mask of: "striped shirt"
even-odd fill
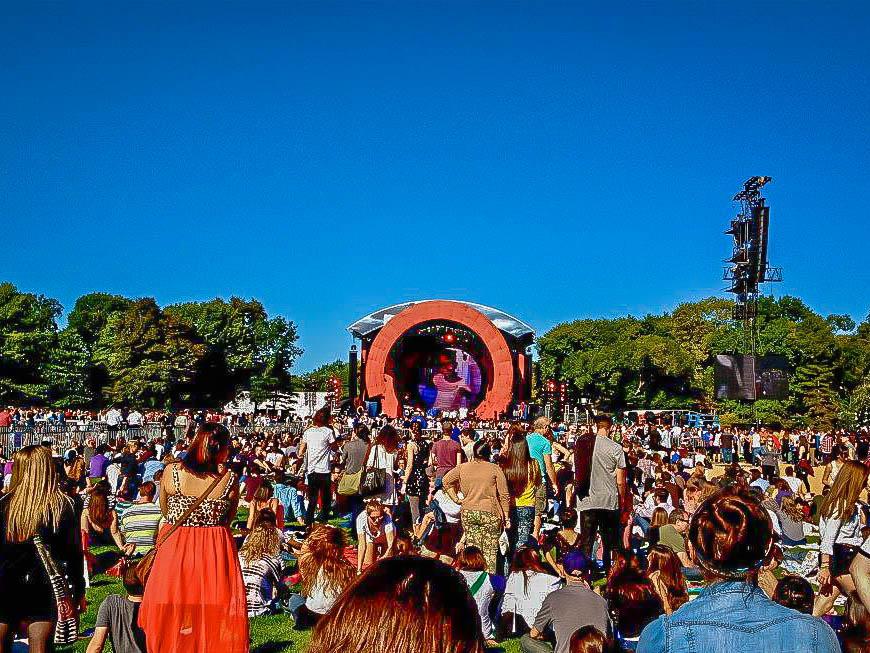
[[[120,516],[120,528],[127,543],[132,543],[136,545],[135,554],[144,554],[151,550],[154,546],[159,523],[162,517],[160,507],[154,503],[135,503],[127,508]]]
[[[277,557],[254,560],[249,563],[241,555],[239,556],[245,588],[247,603],[248,616],[258,616],[268,613],[277,586],[280,580],[282,567],[281,562]]]

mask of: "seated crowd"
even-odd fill
[[[624,429],[602,415],[589,427],[554,428],[549,419],[492,424],[415,414],[402,421],[353,415],[337,427],[328,409],[321,409],[298,435],[278,429],[233,435],[219,419],[191,419],[186,435],[176,439],[169,431],[149,441],[118,432],[105,442],[89,439],[64,451],[53,451],[50,442],[20,449],[6,461],[0,512],[0,653],[7,653],[18,634],[38,653],[75,640],[91,576],[107,571],[120,577],[125,591],[102,600],[87,651],[97,653],[110,643],[115,653],[249,651],[249,619],[271,614],[285,615],[297,629],[312,629],[310,653],[368,651],[473,653],[515,638],[525,653],[616,651],[870,651],[870,531],[863,497],[869,481],[864,434],[840,434],[831,447],[812,446],[807,436],[764,431],[712,433],[653,426]],[[808,479],[819,466],[823,462],[821,491],[813,493]]]

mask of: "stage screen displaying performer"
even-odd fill
[[[404,406],[427,410],[434,409],[444,412],[458,411],[476,407],[482,399],[486,373],[482,358],[486,355],[482,344],[474,333],[460,327],[440,323],[423,325],[406,334],[397,344],[391,355],[395,364],[395,381],[397,393]]]

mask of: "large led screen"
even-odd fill
[[[411,330],[398,341],[392,352],[394,364],[394,377],[398,397],[404,406],[425,410],[434,409],[444,412],[472,409],[481,402],[485,386],[486,366],[484,360],[486,351],[476,334],[466,329],[446,323],[430,323]]]

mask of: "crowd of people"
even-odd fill
[[[227,415],[187,412],[182,436],[173,428],[148,438],[136,430],[139,411],[120,411],[116,429],[60,450],[49,440],[4,455],[0,519],[0,653],[8,652],[14,635],[26,636],[31,650],[39,653],[75,637],[92,575],[108,570],[121,578],[126,594],[109,596],[100,604],[87,651],[97,653],[109,642],[116,653],[248,651],[250,618],[282,614],[298,629],[312,629],[311,653],[377,651],[473,653],[518,638],[523,652],[662,651],[870,651],[870,528],[867,524],[868,432],[823,433],[705,427],[688,429],[677,424],[617,424],[605,414],[584,425],[554,423],[542,416],[529,423],[410,413],[400,420],[358,412],[335,417],[324,407],[301,429],[262,428],[231,434]]]
[[[199,421],[218,422],[228,426],[264,428],[303,420],[301,416],[294,414],[279,415],[276,411],[253,414],[240,412],[180,410],[142,410],[120,406],[113,406],[100,411],[81,409],[59,409],[32,407],[0,406],[0,429],[32,429],[43,428],[54,429],[89,430],[98,425],[108,431],[134,431],[150,425],[159,427],[168,434],[178,429],[185,430],[189,424]]]

